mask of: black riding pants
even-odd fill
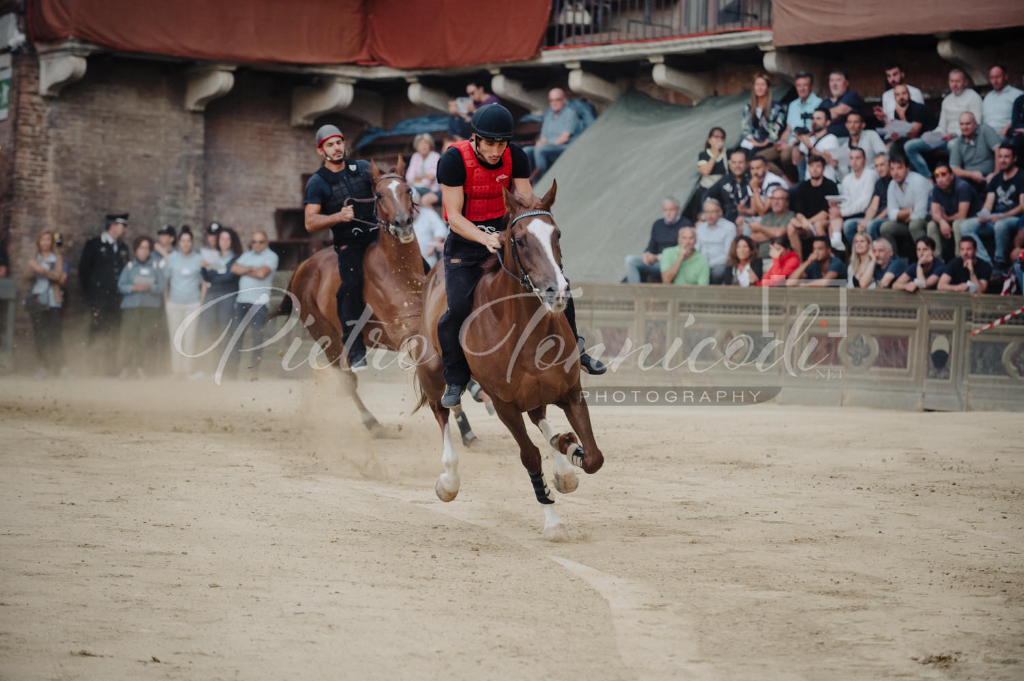
[[[363,257],[370,243],[348,243],[335,248],[338,258],[341,283],[337,293],[337,310],[339,319],[342,325],[342,335],[343,343],[350,348],[348,355],[351,358],[365,355],[366,351],[361,332],[354,338],[350,339],[354,326],[364,311],[363,286]]]

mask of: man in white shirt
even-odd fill
[[[921,138],[911,140],[906,143],[904,150],[915,171],[924,177],[929,177],[931,172],[922,154],[934,149],[946,149],[947,143],[960,134],[959,123],[961,113],[969,110],[980,125],[983,121],[982,100],[974,89],[967,87],[968,77],[962,69],[955,68],[950,71],[948,82],[951,93],[943,99],[939,122],[934,132],[942,135],[941,142],[931,144]]]
[[[886,145],[877,132],[865,129],[862,113],[858,111],[853,111],[847,116],[846,125],[850,137],[840,139],[840,145],[848,150],[857,147],[863,150],[867,158],[873,158],[880,154],[885,154],[887,150]],[[837,169],[841,180],[852,171],[848,152],[845,158],[841,159]]]
[[[723,218],[723,212],[722,207],[716,199],[707,199],[703,206],[703,220],[696,226],[696,249],[708,262],[711,269],[711,284],[721,284],[727,267],[728,254],[732,241],[737,235],[735,224]]]
[[[866,168],[866,155],[863,149],[855,146],[850,149],[850,171],[843,179],[840,186],[841,194],[847,199],[840,204],[830,201],[830,222],[831,242],[835,250],[845,250],[842,238],[844,234],[852,234],[856,232],[858,223],[865,213],[872,200],[878,176],[874,169]]]
[[[891,242],[896,253],[909,259],[916,257],[914,243],[918,237],[926,235],[929,204],[932,185],[926,178],[915,172],[911,171],[909,161],[904,156],[894,155],[890,160],[890,172],[891,180],[888,187],[887,206],[888,220],[880,226],[880,235]],[[900,241],[906,242],[901,246]]]
[[[822,103],[822,98],[812,92],[813,82],[813,75],[808,72],[799,72],[795,78],[794,84],[797,92],[798,98],[789,103],[787,111],[787,126],[780,136],[780,141],[774,146],[780,155],[780,159],[787,173],[793,173],[803,160],[799,151],[799,143],[794,133],[797,128],[805,128],[809,129],[813,112]],[[804,178],[791,174],[791,177],[797,176],[798,181]]]
[[[992,90],[984,96],[982,108],[984,124],[996,131],[1001,137],[1006,138],[1010,132],[1011,117],[1013,105],[1017,97],[1024,95],[1022,91],[1010,85],[1005,68],[1000,65],[994,65],[989,72],[989,80],[992,86]]]
[[[802,156],[806,157],[812,152],[825,158],[825,170],[824,175],[828,180],[836,181],[836,168],[839,161],[830,153],[839,147],[839,142],[837,137],[827,131],[831,118],[830,112],[826,109],[817,109],[813,113],[811,130],[809,134],[797,135],[800,145],[799,149]]]
[[[890,88],[883,93],[881,101],[881,109],[885,116],[890,120],[895,119],[896,102],[894,89],[897,85],[905,84],[905,74],[900,63],[893,62],[885,68],[885,77]],[[920,90],[913,86],[906,84],[907,90],[909,91],[911,100],[923,105],[925,101]]]
[[[231,335],[235,345],[228,350],[233,353],[240,353],[242,349],[242,341],[246,326],[250,328],[252,344],[246,349],[252,352],[251,360],[247,365],[250,369],[252,379],[257,375],[262,356],[263,333],[274,274],[277,270],[279,262],[278,257],[268,246],[269,242],[265,232],[255,231],[251,243],[252,249],[238,257],[232,265],[231,270],[233,274],[240,275],[234,323],[242,326]]]

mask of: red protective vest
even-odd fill
[[[470,140],[464,140],[453,145],[460,150],[466,169],[466,180],[463,186],[465,196],[462,214],[473,223],[484,222],[504,217],[506,210],[502,188],[512,188],[512,166],[510,149],[506,148],[501,158],[501,166],[492,170],[482,166],[474,151]],[[445,211],[445,220],[448,217]]]

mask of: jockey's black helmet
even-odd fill
[[[479,109],[472,118],[472,131],[480,137],[491,140],[504,141],[510,141],[514,135],[515,127],[512,115],[506,108],[498,104],[492,104]]]

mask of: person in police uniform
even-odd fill
[[[103,356],[103,365],[107,375],[115,375],[117,371],[117,350],[116,343],[119,336],[121,313],[120,307],[121,299],[117,284],[122,270],[131,257],[127,244],[121,239],[127,228],[129,215],[125,214],[110,214],[106,216],[106,230],[99,236],[86,240],[79,263],[79,276],[90,310],[88,326],[88,345],[93,348],[98,342]]]
[[[503,187],[527,197],[533,196],[527,155],[519,146],[510,142],[514,132],[514,121],[510,112],[499,104],[480,108],[472,118],[472,139],[458,142],[446,151],[438,163],[437,178],[441,186],[443,203],[450,230],[444,246],[447,310],[437,324],[446,386],[441,405],[450,408],[461,404],[461,395],[470,381],[470,369],[459,340],[460,329],[472,311],[473,293],[482,273],[482,263],[500,248],[497,232],[506,229]],[[574,304],[570,296],[565,314],[579,345],[581,369],[598,376],[606,371],[605,365],[583,352],[583,341],[576,329]]]
[[[366,249],[378,237],[373,202],[345,204],[346,199],[372,199],[374,190],[369,161],[347,159],[344,135],[335,125],[324,125],[316,132],[317,153],[324,159],[324,163],[305,185],[305,230],[312,232],[330,228],[333,235],[334,248],[338,257],[341,282],[337,295],[337,312],[342,325],[343,342],[348,350],[349,367],[353,371],[361,371],[367,367],[365,346],[361,334],[352,335],[355,324],[364,310],[363,291],[363,259]]]

